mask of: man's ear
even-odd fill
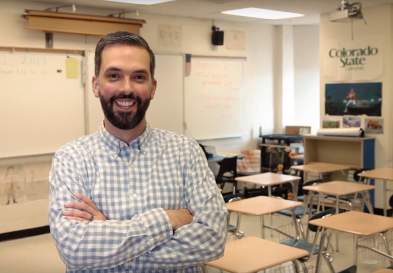
[[[96,76],[93,76],[92,81],[92,90],[95,96],[95,97],[99,97],[99,94],[98,81]]]
[[[150,99],[153,99],[155,95],[157,84],[157,80],[154,79],[152,82],[152,88],[151,92]]]

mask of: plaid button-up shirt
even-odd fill
[[[202,262],[221,256],[225,241],[227,212],[223,200],[204,156],[197,143],[189,138],[166,131],[147,127],[143,134],[131,143],[124,143],[110,134],[103,128],[99,132],[79,139],[64,146],[55,154],[50,175],[50,206],[49,219],[51,232],[61,256],[66,264],[67,272],[166,272],[200,272]],[[88,222],[65,219],[62,214],[65,202],[75,201],[74,193],[81,193],[92,199],[109,220]],[[163,209],[189,208],[193,215],[193,222],[173,232],[167,215]]]

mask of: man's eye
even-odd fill
[[[114,80],[118,80],[120,76],[118,75],[120,74],[114,73],[109,73],[108,75],[107,73],[107,78],[112,81]]]
[[[145,81],[146,79],[146,75],[144,74],[136,74],[134,77],[135,80],[138,81]]]

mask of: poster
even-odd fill
[[[322,128],[340,128],[340,121],[338,120],[323,120],[322,123]]]
[[[377,116],[381,116],[382,94],[382,82],[370,82],[366,83],[341,83],[325,84],[325,113],[328,115],[358,115]]]
[[[357,128],[361,127],[361,117],[359,116],[344,116],[343,119],[343,128]]]
[[[381,118],[366,118],[365,121],[365,129],[366,133],[373,134],[383,134],[383,119]]]

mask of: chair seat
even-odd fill
[[[228,224],[227,227],[227,232],[232,232],[236,231],[236,226],[231,224]]]
[[[305,208],[303,206],[299,206],[299,207],[294,208],[294,212],[296,217],[301,218],[305,213]],[[280,214],[291,217],[292,215],[292,210],[288,209],[284,209],[286,210],[279,211],[279,215]]]
[[[358,266],[355,265],[351,266],[337,273],[356,273],[357,271],[357,267]]]
[[[284,244],[288,246],[294,247],[305,250],[306,251],[311,255],[316,255],[319,251],[319,246],[314,245],[306,241],[307,240],[299,239],[300,240],[289,238],[291,239],[286,239],[279,242],[282,244]]]

